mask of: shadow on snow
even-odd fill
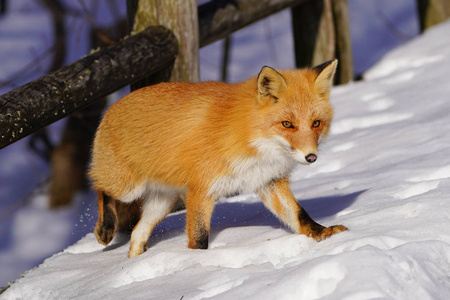
[[[215,236],[223,230],[232,227],[259,226],[270,226],[274,228],[284,228],[289,231],[279,220],[279,219],[266,209],[262,202],[252,203],[232,202],[230,203],[218,203],[215,207],[213,215],[211,219],[211,227],[210,242],[214,240]],[[300,200],[300,203],[314,220],[321,223],[321,219],[330,217],[351,206],[364,191],[360,191],[349,194]],[[149,241],[149,247],[152,247],[160,242],[180,235],[185,234],[185,211],[171,214],[158,224],[152,234]],[[124,233],[119,233],[112,244],[106,247],[103,251],[109,251],[127,244],[130,236]],[[325,226],[335,225],[337,224],[321,224]]]

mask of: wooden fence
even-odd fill
[[[0,149],[62,118],[127,85],[131,84],[167,68],[171,68],[176,57],[178,49],[176,38],[169,30],[162,27],[154,26],[126,38],[117,44],[91,54],[70,65],[64,67],[51,74],[47,75],[0,96]],[[199,46],[202,47],[228,36],[233,32],[284,9],[294,7],[310,2],[309,0],[214,0],[198,7],[199,41]],[[346,50],[350,49],[348,40],[345,44]],[[337,2],[346,3],[346,0],[333,0]],[[332,0],[319,0],[330,4]],[[296,20],[296,14],[292,13],[293,19]],[[326,14],[319,11],[318,16]],[[348,62],[351,67],[351,58]]]

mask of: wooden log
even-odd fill
[[[95,100],[163,69],[174,61],[176,53],[178,52],[176,39],[170,31],[162,27],[152,27],[126,39],[119,43],[94,53],[74,63],[0,96],[0,149],[45,126],[60,119],[76,110],[91,104]]]
[[[0,96],[0,149],[39,129],[68,115],[74,111],[91,103],[101,97],[156,73],[152,78],[156,83],[169,76],[167,65],[174,62],[174,57],[177,52],[176,39],[167,29],[159,28],[150,28],[111,47],[92,54],[76,62],[57,71]],[[199,45],[202,47],[226,37],[233,32],[261,19],[287,8],[310,1],[309,0],[215,0],[202,5],[198,8],[199,26]]]
[[[198,7],[199,29],[199,35],[200,47],[203,47],[214,42],[225,38],[232,33],[250,24],[282,10],[294,6],[311,1],[309,0],[223,0],[217,0],[208,2]]]

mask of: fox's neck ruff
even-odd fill
[[[252,141],[251,144],[257,151],[257,155],[245,158],[234,159],[230,165],[230,174],[217,178],[210,187],[209,194],[217,198],[244,192],[252,192],[256,191],[273,180],[288,176],[296,165],[295,161],[283,147],[280,147],[280,143],[272,139],[266,139],[260,138]]]

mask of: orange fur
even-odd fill
[[[263,199],[268,206],[272,205],[275,213],[296,232],[303,233],[299,222],[295,226],[287,215],[297,215],[299,210],[286,182],[294,162],[308,163],[303,158],[309,153],[316,155],[319,142],[328,134],[333,112],[328,100],[329,92],[337,61],[333,61],[313,69],[303,69],[291,71],[277,71],[265,66],[259,75],[241,83],[231,84],[216,82],[190,83],[163,83],[134,91],[113,105],[107,112],[98,129],[94,144],[90,174],[94,187],[121,201],[128,202],[144,198],[143,219],[147,218],[152,225],[164,217],[172,203],[164,204],[165,199],[171,202],[175,195],[186,192],[187,230],[190,248],[206,248],[209,223],[215,200],[220,197],[249,187],[254,190],[260,190]],[[140,228],[133,231],[130,257],[144,252],[142,241],[148,233]],[[283,180],[283,193],[289,192],[288,196],[273,192],[277,180]],[[145,202],[155,201],[145,213]],[[289,201],[288,206],[280,202],[280,197]],[[292,128],[286,128],[284,121],[288,121]],[[321,123],[316,127],[312,125],[318,119]],[[272,191],[264,192],[270,185]]]

